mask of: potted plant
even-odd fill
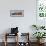
[[[33,25],[31,26],[37,30],[41,29],[45,29],[45,26],[41,26]]]
[[[45,32],[36,32],[33,34],[37,39],[38,43],[42,43],[39,41],[43,38],[46,38],[43,36],[46,36],[45,34],[46,34]]]
[[[45,26],[41,26],[40,29],[45,29]]]
[[[33,24],[32,27],[36,29],[37,31],[39,29],[38,26]]]

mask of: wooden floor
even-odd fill
[[[14,43],[10,42],[10,44],[9,42],[7,46],[15,46],[15,41]],[[37,43],[32,42],[31,44],[30,42],[30,46],[37,46]],[[2,44],[0,41],[0,46],[4,46],[4,45],[3,41]],[[42,44],[44,45],[40,45],[42,46],[46,46],[46,43]],[[24,44],[24,46],[25,46],[25,45]]]

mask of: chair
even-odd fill
[[[18,46],[18,27],[14,28],[11,28],[11,33],[5,33],[5,46],[7,46],[8,42],[7,43],[7,38],[14,37],[12,36],[17,36],[15,40],[17,40],[16,45],[17,46]]]
[[[12,34],[14,35],[7,33],[5,35],[5,46],[7,46],[8,42],[7,43],[7,38],[10,38],[12,36],[17,36],[17,38],[15,38],[16,42],[16,46],[18,46],[18,33],[16,34]]]

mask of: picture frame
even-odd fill
[[[45,19],[46,21],[46,4],[45,6],[46,1],[46,0],[37,0],[36,3],[36,24],[39,25],[44,25],[42,26],[46,25],[45,23],[46,23]],[[44,1],[45,3],[43,3]]]
[[[24,17],[24,10],[10,10],[10,16],[13,17]]]

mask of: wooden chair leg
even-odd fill
[[[7,46],[7,42],[5,40],[5,46]]]
[[[17,41],[15,46],[18,46],[18,33],[16,39]]]
[[[17,46],[18,46],[18,33],[17,35]]]
[[[7,32],[5,35],[5,40],[4,43],[5,41],[5,46],[7,46]]]

